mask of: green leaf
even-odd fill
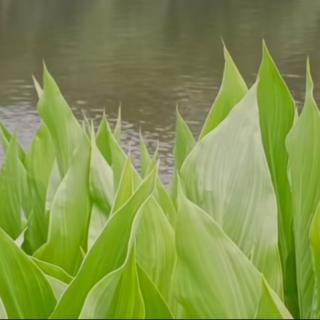
[[[141,210],[143,211],[141,218],[137,235],[136,245],[137,259],[139,266],[143,269],[153,282],[166,301],[170,301],[172,290],[172,277],[176,256],[174,231],[167,217],[153,196],[145,204]]]
[[[40,260],[34,257],[32,257],[32,259],[45,274],[60,280],[61,281],[65,283],[69,283],[71,282],[73,278],[60,267],[56,265]]]
[[[112,167],[114,176],[114,188],[117,189],[120,179],[125,161],[126,161],[127,157],[124,152],[121,148],[113,134],[110,128],[110,126],[106,118],[104,116],[99,127],[96,139],[96,143],[103,156],[107,160],[108,164]]]
[[[88,181],[89,171],[89,142],[83,140],[74,157],[72,164],[60,184],[53,200],[50,212],[48,238],[47,242],[36,251],[34,255],[39,259],[60,266],[67,272],[72,275],[76,273],[82,260],[81,247],[85,252],[87,248],[87,238],[88,228],[91,206],[89,195]]]
[[[242,77],[232,59],[226,48],[224,46],[224,56],[225,62],[223,78],[221,86],[217,96],[211,108],[207,117],[201,133],[199,138],[202,138],[211,131],[221,122],[225,119],[231,110],[245,95],[247,91],[247,87]]]
[[[54,277],[50,276],[46,274],[45,276],[52,289],[53,292],[56,299],[57,300],[61,299],[60,298],[63,294],[67,287],[67,284],[60,280]]]
[[[300,313],[300,318],[310,318],[312,311],[312,305],[314,286],[314,278],[309,238],[309,234],[310,226],[318,204],[320,200],[320,164],[319,160],[320,156],[320,115],[313,96],[313,84],[308,65],[307,70],[307,83],[305,103],[301,114],[287,138],[287,145],[289,156],[290,179],[292,187],[294,230],[294,236],[295,240],[297,281]]]
[[[2,301],[0,297],[0,319],[8,319],[8,316],[5,309],[5,306],[4,306]]]
[[[264,43],[263,52],[263,57],[259,72],[259,78],[257,92],[258,103],[260,118],[260,124],[264,148],[270,171],[277,199],[278,211],[279,239],[279,246],[284,276],[284,283],[285,299],[291,311],[297,316],[299,315],[297,291],[296,282],[295,257],[293,235],[292,196],[287,174],[288,170],[288,155],[285,144],[286,137],[294,122],[295,112],[295,104],[292,97],[273,60],[267,48]]]
[[[0,227],[6,231],[13,239],[16,239],[24,228],[22,211],[24,191],[26,190],[26,172],[18,156],[18,146],[15,137],[12,137],[8,145],[7,152],[3,166],[0,172]]]
[[[0,141],[5,151],[6,150],[7,150],[9,144],[14,135],[8,130],[4,124],[0,121]],[[24,163],[25,159],[25,152],[22,147],[18,141],[16,141],[18,150],[18,156],[22,163]]]
[[[141,173],[144,178],[149,172],[151,167],[152,168],[153,166],[153,162],[157,160],[152,158],[149,153],[143,137],[141,131],[139,132],[140,150],[140,155],[141,169]]]
[[[96,144],[95,139],[93,134],[91,140],[91,145],[90,168],[89,184],[90,190],[90,194],[93,201],[98,208],[108,216],[113,202],[114,194],[113,177],[113,173],[111,168],[101,153]]]
[[[31,211],[28,218],[28,228],[26,232],[25,239],[23,246],[25,251],[31,254],[43,244],[47,240],[48,226],[48,215],[46,211],[46,204],[47,188],[54,163],[55,156],[53,144],[51,138],[50,133],[45,124],[42,124],[37,134],[34,139],[29,153],[26,158],[26,166],[28,173],[28,181],[31,198]]]
[[[176,235],[178,258],[176,273],[177,298],[181,305],[177,318],[221,318],[239,318],[243,319],[259,317],[264,318],[279,317],[287,319],[291,317],[281,301],[266,283],[263,276],[224,232],[221,228],[209,215],[187,199],[180,191],[178,197],[178,219],[176,229]]]
[[[132,232],[133,221],[138,211],[151,195],[154,189],[156,170],[154,170],[140,185],[136,191],[126,203],[115,213],[111,217],[101,234],[87,254],[76,277],[69,286],[59,302],[55,310],[52,315],[53,318],[77,318],[81,312],[82,306],[91,288],[109,273],[119,268],[124,262],[127,255],[129,242]]]
[[[176,165],[176,170],[179,170],[181,167],[183,162],[192,149],[195,144],[195,139],[190,129],[182,117],[177,108],[176,113],[176,132],[175,151],[174,149]]]
[[[314,277],[314,287],[313,291],[312,310],[311,317],[315,319],[320,318],[320,231],[320,201],[319,203],[311,223],[309,236],[311,245],[312,258],[312,262]]]
[[[122,121],[121,118],[121,105],[120,105],[118,110],[118,114],[116,122],[114,129],[114,136],[119,143],[121,140]]]
[[[135,259],[134,251],[132,251],[122,267],[108,274],[97,283],[90,291],[84,303],[80,316],[83,319],[99,319],[103,318],[112,319],[143,319],[145,315],[145,310],[143,298],[140,290]]]
[[[253,262],[258,269],[263,273],[273,289],[282,297],[282,273],[278,245],[277,211],[276,200],[270,175],[265,157],[261,138],[256,93],[256,85],[254,85],[245,97],[230,113],[224,122],[197,143],[185,161],[181,169],[181,176],[188,198],[209,213],[228,235],[243,251]]]
[[[145,308],[145,319],[173,319],[173,316],[166,302],[158,290],[155,285],[145,272],[138,266],[138,270],[140,289],[144,300]]]
[[[0,298],[5,308],[7,314],[9,318],[48,318],[55,305],[56,301],[50,286],[42,273],[27,255],[19,248],[15,244],[11,238],[0,228]]]
[[[74,153],[78,146],[85,137],[85,134],[62,95],[57,85],[52,77],[45,67],[44,69],[43,81],[44,83],[44,89],[42,94],[38,103],[38,110],[39,114],[43,120],[50,132],[55,149],[60,172],[62,176],[66,173],[73,159]]]
[[[134,193],[135,188],[135,184],[134,177],[135,173],[134,168],[130,159],[128,157],[124,165],[120,180],[118,189],[116,193],[111,211],[112,215],[114,213],[126,203]]]

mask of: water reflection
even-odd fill
[[[156,140],[160,140],[160,148],[165,180],[172,167],[172,144],[174,137],[175,107],[179,105],[182,113],[189,122],[194,132],[197,133],[220,84],[223,65],[221,42],[223,38],[248,82],[252,84],[259,64],[262,38],[266,39],[279,66],[299,102],[303,99],[305,58],[310,55],[318,95],[320,60],[319,61],[320,2],[309,0],[239,0],[166,0],[158,1],[138,0],[134,1],[116,0],[87,1],[83,0],[31,0],[27,1],[11,0],[0,0],[0,117],[12,129],[16,129],[27,146],[38,124],[35,109],[36,96],[32,87],[31,74],[40,77],[43,58],[61,86],[66,97],[79,116],[83,109],[88,117],[96,118],[105,107],[112,121],[116,116],[118,106],[121,101],[125,126],[124,139],[127,147],[130,143],[133,155],[137,154],[138,131],[140,126],[149,144],[154,146]]]

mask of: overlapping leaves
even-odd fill
[[[265,45],[262,62],[256,82],[249,90],[231,57],[225,48],[225,69],[221,87],[197,141],[181,115],[177,112],[177,133],[175,149],[176,166],[169,193],[158,175],[157,151],[151,156],[141,134],[141,175],[135,168],[130,158],[120,147],[121,121],[120,111],[114,131],[104,115],[96,132],[87,119],[82,126],[75,117],[50,74],[44,69],[43,89],[35,82],[39,98],[38,108],[41,124],[29,151],[25,152],[14,135],[1,123],[0,138],[6,152],[0,175],[0,317],[22,318],[262,318],[319,317],[320,313],[320,192],[320,168],[318,159],[320,155],[320,116],[312,94],[312,80],[308,69],[306,101],[302,114],[298,117],[292,97]]]

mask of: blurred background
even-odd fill
[[[305,67],[306,56],[310,57],[315,84],[316,99],[320,94],[320,1],[314,0],[163,0],[159,1],[143,0],[128,1],[124,0],[31,0],[27,1],[11,0],[0,0],[0,119],[12,130],[16,131],[22,143],[27,147],[39,124],[36,112],[36,98],[31,76],[35,75],[41,81],[43,59],[77,116],[81,118],[83,113],[91,119],[97,120],[105,109],[111,122],[115,121],[119,104],[122,104],[123,130],[123,143],[126,149],[130,148],[134,158],[137,154],[140,127],[152,152],[159,140],[163,180],[167,182],[173,168],[172,150],[174,139],[175,115],[176,104],[196,136],[199,131],[217,92],[222,78],[223,64],[222,38],[249,85],[254,82],[261,58],[261,40],[265,39],[271,52],[300,106],[304,97]]]

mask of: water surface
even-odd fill
[[[32,83],[31,74],[40,78],[43,59],[61,87],[63,92],[78,117],[84,112],[89,118],[97,119],[105,109],[112,122],[116,117],[118,107],[121,102],[124,125],[124,144],[131,149],[133,156],[137,156],[139,128],[143,131],[151,151],[155,147],[156,141],[160,142],[163,179],[167,181],[173,166],[172,147],[174,139],[175,111],[176,104],[196,135],[199,131],[203,121],[220,85],[223,67],[222,38],[226,44],[248,83],[253,84],[261,56],[261,38],[265,39],[296,99],[301,103],[304,93],[304,77],[306,56],[310,57],[315,80],[316,96],[320,96],[320,37],[320,1],[298,0],[163,0],[159,1],[143,0],[128,1],[124,0],[45,0],[0,0],[0,118],[11,129],[17,132],[23,144],[27,147],[40,122],[35,111],[36,97]]]

